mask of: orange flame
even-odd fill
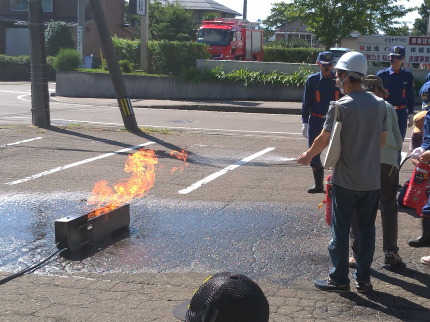
[[[183,150],[181,152],[174,150],[173,149],[170,153],[170,156],[174,156],[175,157],[179,160],[183,160],[184,162],[182,166],[178,167],[173,167],[171,171],[171,173],[173,173],[177,170],[183,171],[185,167],[189,165],[186,161],[189,155],[189,153],[188,153]]]
[[[110,187],[108,181],[100,181],[95,184],[90,197],[87,202],[87,205],[93,205],[95,210],[88,214],[88,217],[95,217],[121,206],[135,198],[139,198],[146,194],[152,187],[155,181],[155,165],[158,164],[158,159],[154,150],[141,149],[137,152],[129,155],[124,168],[124,171],[132,174],[130,178],[120,180],[119,182]]]

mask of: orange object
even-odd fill
[[[315,91],[315,96],[316,102],[320,102],[321,98],[320,97],[320,91],[318,90]]]
[[[327,226],[331,224],[332,212],[332,188],[331,175],[330,175],[326,177],[326,197],[324,201],[322,202],[326,204],[326,209],[325,214]]]

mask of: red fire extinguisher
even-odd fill
[[[417,214],[422,214],[422,209],[426,204],[428,200],[429,196],[430,188],[429,180],[430,174],[430,164],[419,162],[415,168],[410,178],[408,188],[407,188],[403,202],[407,207],[415,208]]]
[[[328,175],[326,178],[326,187],[325,189],[326,193],[325,200],[322,202],[326,204],[325,216],[327,225],[329,225],[331,224],[332,212],[332,188],[331,175]]]

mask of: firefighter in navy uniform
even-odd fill
[[[402,66],[405,59],[405,47],[401,46],[395,46],[390,49],[389,59],[390,61],[390,67],[379,71],[376,75],[382,79],[384,87],[388,92],[388,96],[383,98],[393,105],[397,112],[399,128],[403,139],[404,140],[407,128],[413,126],[414,104],[414,79],[412,73],[405,70]]]
[[[329,51],[325,51],[318,54],[317,63],[319,66],[320,72],[310,75],[307,80],[303,97],[302,112],[302,133],[304,137],[308,138],[308,145],[311,146],[315,139],[322,131],[325,120],[325,116],[328,110],[330,102],[340,98],[340,91],[336,84],[336,78],[333,69],[333,53]],[[312,168],[315,183],[313,187],[308,190],[308,193],[324,193],[324,169],[321,162],[320,153],[312,159],[310,165]]]

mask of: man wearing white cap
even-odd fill
[[[301,164],[309,164],[313,156],[323,151],[330,144],[330,136],[334,123],[335,110],[338,110],[338,121],[342,123],[342,129],[340,133],[341,149],[341,155],[334,168],[331,180],[333,184],[332,193],[332,211],[331,227],[332,237],[328,247],[331,260],[333,266],[326,280],[314,280],[314,286],[322,291],[345,292],[350,291],[349,268],[349,235],[351,223],[351,214],[356,213],[359,229],[359,251],[357,257],[356,271],[354,275],[357,292],[365,293],[373,290],[370,281],[370,268],[373,261],[375,246],[375,221],[379,203],[380,183],[380,156],[381,146],[386,143],[387,129],[386,117],[387,113],[385,101],[363,90],[361,80],[367,73],[367,59],[359,52],[350,52],[343,55],[335,67],[338,87],[347,95],[339,100],[331,103],[323,129],[312,145],[310,149],[300,155],[297,162]]]

